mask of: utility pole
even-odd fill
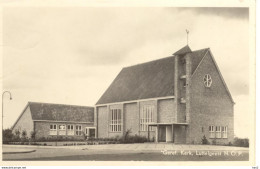
[[[4,95],[5,93],[9,93],[10,99],[11,101],[12,99],[12,97],[11,92],[7,91],[4,91],[2,94],[2,140],[3,142],[3,134],[4,128],[3,124],[4,120],[3,122],[4,114],[4,103],[3,105],[4,101],[3,103],[4,99]],[[2,144],[3,144],[4,143],[2,143]]]

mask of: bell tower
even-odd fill
[[[190,57],[190,53],[192,52],[188,45],[187,45],[178,51],[173,54],[175,57],[175,63],[174,67],[175,71],[174,78],[174,94],[175,98],[174,101],[175,113],[176,117],[175,118],[175,122],[180,123],[188,123],[190,115],[189,114],[189,96],[190,75],[191,66]]]

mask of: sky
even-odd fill
[[[235,120],[235,135],[241,137],[249,137],[250,118],[248,109],[249,105],[249,12],[248,8],[206,8],[140,7],[59,7],[4,7],[3,12],[3,76],[3,89],[11,91],[14,100],[9,101],[7,93],[4,99],[4,129],[12,126],[26,105],[28,101],[93,106],[98,100],[120,71],[124,67],[169,56],[173,53],[187,44],[185,29],[189,29],[189,45],[192,50],[196,50],[204,48],[210,48],[236,104],[234,108]]]

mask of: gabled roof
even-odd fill
[[[80,106],[73,105],[57,104],[46,103],[32,102],[28,102],[28,103],[12,127],[13,128],[22,116],[28,107],[30,110],[32,120],[37,121],[47,121],[72,122],[89,123],[93,123],[94,121],[94,107]]]
[[[28,106],[29,106],[32,117],[32,120],[42,120],[59,121],[78,122],[94,122],[94,108],[92,107],[81,106],[71,105],[59,104],[43,103],[33,102],[29,102]]]
[[[169,57],[141,64],[124,68],[121,71],[97,103],[98,104],[127,101],[132,100],[136,100],[150,98],[168,96],[173,96],[174,68],[174,56]]]
[[[115,79],[96,104],[102,104],[120,102],[135,100],[139,100],[143,99],[154,98],[170,96],[174,96],[174,68],[175,56],[172,56],[144,63],[128,67],[123,68]],[[174,55],[181,54],[181,55],[185,52],[190,54],[192,59],[193,65],[192,71],[194,71],[207,51],[207,49],[200,50],[191,52],[190,47],[186,46],[174,54]]]

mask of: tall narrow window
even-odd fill
[[[215,135],[214,126],[209,126],[209,138],[215,138]]]
[[[50,124],[50,135],[57,135],[57,125],[55,124]]]
[[[122,130],[122,114],[121,109],[111,109],[110,114],[110,132],[121,132]]]
[[[227,138],[227,126],[222,126],[222,138]]]
[[[80,136],[81,134],[82,136],[82,126],[80,125],[76,125],[75,129],[76,127],[76,135]]]
[[[216,126],[216,138],[221,138],[221,126]]]
[[[154,106],[152,105],[147,105],[143,106],[143,107],[140,113],[140,131],[148,131],[148,124],[153,123],[155,119],[154,116]],[[152,127],[149,129],[152,131],[154,131],[154,128]]]

